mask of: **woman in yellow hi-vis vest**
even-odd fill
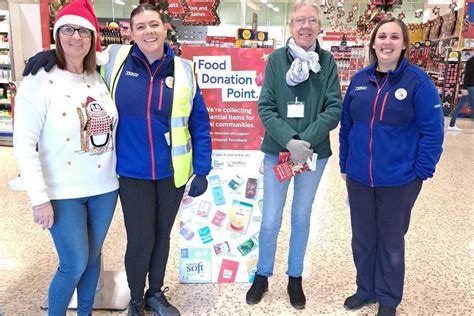
[[[188,180],[195,174],[189,193],[190,197],[201,195],[207,188],[206,176],[211,169],[211,143],[209,117],[203,98],[195,81],[193,63],[175,56],[171,48],[165,43],[166,31],[157,8],[149,4],[142,4],[132,11],[130,21],[132,37],[135,42],[133,46],[116,45],[109,47],[110,62],[101,70],[119,111],[120,121],[117,131],[117,171],[120,177],[120,195],[127,234],[127,245],[125,264],[132,300],[129,306],[129,315],[143,315],[144,304],[159,315],[179,315],[178,310],[167,301],[163,293],[168,288],[162,289],[170,244],[170,233]],[[149,288],[144,298],[145,281],[148,274]]]
[[[127,234],[127,248],[125,256],[125,265],[131,296],[128,315],[143,315],[145,306],[160,315],[179,315],[179,311],[169,303],[164,295],[168,288],[162,289],[170,245],[170,234],[187,182],[192,178],[189,191],[189,196],[200,196],[207,188],[206,177],[211,169],[211,145],[209,116],[202,96],[195,80],[193,62],[175,56],[171,48],[165,42],[166,30],[158,10],[153,4],[142,4],[132,11],[130,19],[133,46],[115,45],[108,47],[109,63],[100,70],[116,103],[120,119],[117,129],[116,145],[117,159],[117,172],[120,177],[120,195]],[[24,72],[34,72],[45,63],[41,60],[55,58],[51,51],[36,58]],[[144,293],[147,275],[150,288]]]

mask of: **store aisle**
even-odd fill
[[[411,226],[406,238],[406,271],[404,299],[398,309],[400,315],[469,315],[474,309],[474,125],[470,120],[458,119],[458,126],[463,129],[460,133],[447,133],[445,137],[444,153],[434,178],[425,183],[412,214]],[[284,216],[283,230],[280,235],[274,276],[270,280],[270,290],[259,305],[249,306],[245,303],[245,293],[251,284],[178,284],[178,236],[176,224],[172,234],[172,250],[169,261],[166,285],[170,287],[170,301],[185,315],[289,315],[293,314],[310,315],[374,315],[377,309],[375,305],[363,308],[357,312],[347,312],[341,307],[345,297],[355,291],[354,278],[355,273],[350,246],[350,224],[345,189],[338,172],[337,131],[331,134],[334,156],[330,159],[317,196],[313,212],[311,231],[303,278],[303,284],[308,300],[305,311],[297,312],[292,308],[286,294],[287,276],[285,275],[289,224],[289,215]],[[33,223],[29,204],[23,192],[12,192],[7,189],[7,182],[16,176],[17,171],[12,148],[0,147],[0,307],[4,315],[47,315],[38,308],[46,297],[48,284],[57,264],[54,248],[49,234]],[[104,247],[105,270],[123,270],[123,255],[125,247],[125,234],[121,209],[118,207]],[[93,315],[127,315],[123,312],[98,312]]]

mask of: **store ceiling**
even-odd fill
[[[123,19],[128,18],[131,11],[137,4],[139,0],[95,0],[94,3],[98,17],[110,17]],[[294,0],[266,0],[270,3],[279,8],[279,12],[274,12],[259,0],[220,0],[222,6],[233,4],[233,9],[239,3],[245,3],[248,13],[253,11],[258,15],[267,16],[270,14],[287,15]],[[422,9],[428,7],[432,7],[436,4],[430,4],[430,2],[442,3],[449,3],[453,0],[403,0],[402,6],[394,9],[393,15],[397,17],[399,13],[404,12],[406,18],[403,20],[407,23],[420,23],[423,19],[415,17],[415,10]],[[369,0],[344,0],[343,4],[345,10],[345,14],[340,20],[345,24],[351,26],[355,25],[358,17],[364,13],[366,9],[366,4],[370,2]],[[350,23],[347,22],[348,13],[351,11],[354,4],[358,4],[359,8],[354,14],[354,21]],[[234,9],[231,14],[236,16],[236,21],[233,19],[232,24],[239,21],[240,12]],[[328,18],[323,18],[323,27],[327,27],[329,24]],[[333,5],[337,6],[338,0],[331,0]],[[323,3],[328,0],[320,0]],[[460,4],[462,0],[457,0]],[[224,19],[222,22],[227,23]]]
[[[355,25],[356,22],[359,16],[363,14],[367,8],[367,4],[371,2],[368,0],[343,0],[342,4],[343,4],[345,11],[345,15],[340,19],[344,24]],[[417,23],[421,22],[421,18],[415,18],[415,10],[424,9],[426,0],[402,0],[403,4],[392,11],[394,16],[398,16],[399,13],[404,12],[406,18],[403,20],[408,23]],[[265,3],[262,3],[262,0],[220,0],[224,3],[237,2],[246,2],[249,8],[257,13],[267,10],[272,10],[267,8]],[[263,0],[263,2],[267,1],[272,4],[279,7],[284,6],[288,6],[288,12],[294,0]],[[354,22],[347,22],[348,14],[356,3],[358,6],[358,10],[354,12]],[[322,5],[328,1],[332,1],[332,4],[337,7],[338,0],[320,0]],[[328,19],[323,19],[323,27],[329,25]],[[452,1],[450,0],[435,0],[438,1]],[[280,10],[280,15],[285,10]]]

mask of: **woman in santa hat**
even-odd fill
[[[145,308],[159,315],[180,315],[179,310],[168,301],[164,294],[169,289],[163,285],[170,248],[170,235],[180,203],[188,183],[188,195],[195,198],[207,190],[207,176],[211,169],[211,142],[209,117],[204,100],[194,76],[194,63],[177,56],[166,42],[166,27],[156,6],[149,4],[141,4],[132,11],[130,19],[131,31],[134,45],[112,45],[107,48],[109,61],[101,70],[120,114],[120,124],[117,129],[117,172],[120,177],[120,196],[127,235],[127,248],[125,256],[125,266],[131,297],[127,315],[142,316]],[[41,67],[49,68],[44,60],[55,61],[54,50],[34,56],[24,72],[34,74]],[[145,292],[147,278],[149,287]]]
[[[118,193],[118,180],[116,174],[115,134],[118,118],[117,110],[105,84],[96,69],[96,53],[101,52],[97,20],[89,0],[76,0],[59,11],[54,25],[57,59],[55,67],[49,72],[42,70],[35,75],[25,77],[16,97],[14,140],[15,155],[31,202],[34,222],[51,233],[59,258],[59,266],[50,284],[48,299],[48,315],[65,315],[73,293],[77,289],[78,315],[91,315],[101,262],[101,249],[115,209]],[[105,141],[96,142],[97,108],[107,124],[101,124],[101,133],[108,136]]]

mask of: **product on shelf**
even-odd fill
[[[335,59],[337,66],[338,70],[338,74],[341,84],[341,90],[344,95],[351,78],[356,72],[364,67],[365,55],[365,49],[363,45],[351,46],[347,46],[331,46],[331,52]]]
[[[115,27],[103,26],[99,26],[99,29],[101,41],[101,46],[105,47],[111,44],[123,44],[123,41],[120,28]]]
[[[438,39],[438,38],[440,35],[441,28],[443,23],[443,18],[440,16],[437,17],[437,18],[431,21],[432,23],[430,30],[429,37],[429,39]]]
[[[450,51],[448,54],[445,65],[444,74],[444,79],[442,91],[442,103],[444,108],[444,112],[447,114],[451,112],[455,103],[455,99],[458,87],[458,75],[460,55],[458,51]]]
[[[451,37],[451,36],[455,35],[456,23],[457,21],[458,11],[451,10],[453,11],[443,16],[443,24],[441,29],[441,33],[440,37],[443,38]]]

